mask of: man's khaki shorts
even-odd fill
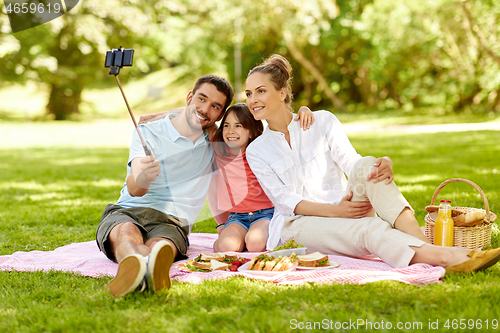
[[[169,239],[176,245],[178,252],[176,260],[187,259],[186,251],[189,245],[188,238],[189,229],[188,225],[181,226],[179,219],[154,209],[145,207],[126,208],[112,204],[106,206],[96,233],[96,239],[99,249],[111,260],[117,262],[111,250],[108,238],[111,231],[114,227],[122,223],[129,222],[133,223],[138,227],[142,234],[144,243],[150,238],[159,237]]]

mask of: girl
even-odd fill
[[[261,65],[251,70],[246,79],[246,103],[256,119],[265,119],[269,126],[247,149],[248,162],[260,183],[276,207],[276,211],[272,219],[268,244],[269,249],[292,237],[311,251],[359,257],[374,254],[390,265],[399,268],[415,263],[422,263],[445,267],[447,272],[468,272],[485,269],[500,260],[500,248],[483,251],[471,251],[467,249],[431,245],[420,229],[409,204],[393,182],[392,161],[388,158],[363,157],[357,153],[350,143],[338,119],[331,112],[322,111],[314,112],[316,125],[306,132],[300,130],[292,121],[289,104],[292,98],[290,86],[291,66],[285,57],[273,55]],[[371,211],[373,207],[380,217],[375,217]],[[344,174],[350,175],[348,181]]]
[[[263,191],[255,176],[252,172],[246,160],[246,146],[263,132],[263,123],[259,120],[255,120],[247,106],[241,103],[232,106],[227,110],[221,121],[221,125],[216,132],[212,142],[217,164],[219,171],[217,195],[218,201],[218,208],[229,213],[227,220],[224,224],[220,224],[217,228],[220,232],[219,238],[214,244],[214,251],[219,252],[233,251],[240,252],[246,247],[249,252],[260,252],[265,250],[268,234],[268,227],[274,211],[273,204]],[[306,129],[313,121],[312,112],[307,108],[301,108],[295,120],[301,119],[301,128]]]

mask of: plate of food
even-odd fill
[[[269,253],[269,255],[274,256],[289,256],[293,254],[300,255],[305,255],[307,250],[308,249],[301,244],[299,244],[292,238],[285,242],[280,246],[274,248],[272,252]]]
[[[253,275],[271,277],[285,274],[296,270],[297,264],[296,255],[286,256],[280,256],[278,257],[267,254],[262,254],[262,255],[255,257],[248,262],[239,267],[238,270],[240,272],[248,273]]]
[[[338,262],[329,261],[328,256],[323,254],[319,252],[315,252],[307,255],[297,255],[297,270],[321,270],[334,268],[340,266]]]
[[[222,253],[210,254],[200,253],[195,259],[182,263],[176,264],[175,267],[180,270],[186,272],[199,272],[226,271],[237,271],[240,266],[250,261],[250,259],[239,257],[236,255],[231,255]]]
[[[286,249],[275,251],[270,252],[269,255],[277,257],[282,256],[290,256],[294,254],[297,255],[305,255],[306,253],[307,248],[305,247],[302,247],[298,248]]]

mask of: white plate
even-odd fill
[[[313,267],[297,266],[296,270],[324,270],[338,267],[341,265],[337,262],[330,261],[330,265],[329,266],[317,267]]]
[[[285,271],[266,271],[252,270],[248,270],[248,265],[249,267],[250,262],[248,262],[238,268],[238,272],[248,273],[256,276],[260,276],[271,277],[282,275],[296,270],[297,264],[295,264],[289,269]]]
[[[269,253],[270,256],[276,256],[274,257],[285,256],[289,256],[293,254],[294,253],[297,255],[305,255],[306,253],[307,248],[306,247],[303,247],[299,248],[289,249],[274,251]]]

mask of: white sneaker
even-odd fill
[[[121,260],[115,278],[106,285],[106,290],[112,293],[113,297],[121,297],[138,289],[138,290],[142,291],[146,289],[145,278],[147,267],[145,258],[141,255],[137,254],[131,254]]]
[[[146,277],[149,290],[153,291],[155,292],[165,288],[169,289],[171,285],[170,276],[170,268],[175,259],[174,254],[175,252],[173,247],[168,241],[161,240],[154,245],[149,256],[147,264],[147,270]]]

